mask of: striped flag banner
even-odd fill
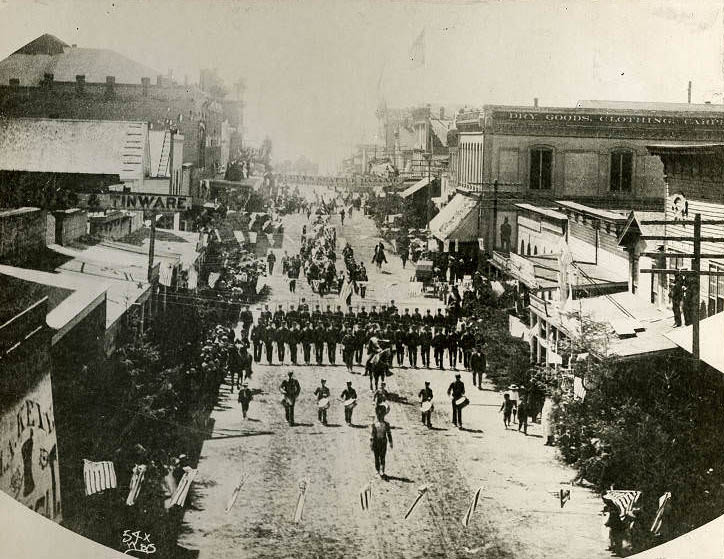
[[[130,484],[128,496],[125,503],[129,506],[134,505],[139,494],[141,486],[142,485],[147,467],[146,465],[134,465],[132,476]]]
[[[360,492],[360,503],[362,511],[367,511],[370,509],[371,499],[371,484],[367,484]]]
[[[248,476],[247,474],[242,474],[237,485],[235,487],[227,503],[225,510],[226,514],[230,511],[239,495],[240,491]]]
[[[89,496],[99,492],[117,487],[117,481],[114,466],[112,462],[108,461],[95,462],[84,459],[85,495]]]
[[[345,279],[342,287],[339,294],[339,299],[338,297],[339,302],[343,304],[347,304],[347,299],[352,292],[353,288],[352,283]]]
[[[412,513],[422,498],[428,490],[427,486],[423,486],[418,489],[418,494],[415,500],[410,507],[404,517],[406,520]]]
[[[609,490],[602,496],[603,500],[607,500],[614,504],[618,510],[621,520],[625,520],[627,516],[633,517],[634,507],[641,496],[641,492],[633,490]]]
[[[659,499],[659,507],[651,528],[650,531],[656,535],[659,535],[663,520],[663,516],[668,508],[672,496],[670,492],[665,492]]]
[[[175,505],[183,507],[189,491],[191,484],[196,476],[199,469],[194,469],[187,466],[184,469],[184,474],[179,482],[178,486],[168,502],[168,509]]]
[[[299,487],[300,491],[295,510],[294,517],[294,522],[298,523],[302,520],[304,505],[305,504],[306,492],[308,484],[306,480],[300,482]]]
[[[468,509],[461,522],[464,527],[468,526],[472,515],[475,511],[479,503],[481,492],[483,488],[482,485],[475,493]]]

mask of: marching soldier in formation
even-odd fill
[[[405,341],[408,351],[408,356],[409,366],[412,368],[417,368],[418,345],[419,341],[419,335],[416,326],[412,323],[408,326]]]
[[[264,304],[264,309],[260,314],[259,322],[265,324],[269,324],[272,320],[272,313],[269,309],[269,308],[268,304]]]
[[[420,332],[419,339],[421,358],[423,367],[430,368],[430,351],[433,337],[429,326],[425,325]]]
[[[283,309],[283,307],[280,303],[277,310],[275,311],[273,316],[273,320],[277,328],[280,327],[281,323],[285,320],[285,313]]]
[[[289,346],[291,363],[294,365],[298,364],[297,356],[298,350],[298,345],[301,340],[301,331],[299,323],[295,322],[289,332],[288,344]]]
[[[270,322],[265,331],[265,336],[263,340],[265,348],[266,359],[268,364],[271,365],[273,364],[273,344],[276,339],[277,335],[276,328],[274,322]]]
[[[284,363],[286,350],[285,346],[289,341],[289,330],[286,325],[286,324],[283,320],[278,328],[277,327],[275,340],[277,348],[277,355],[280,365]]]
[[[265,332],[266,330],[264,323],[261,321],[252,327],[251,332],[251,339],[253,346],[253,353],[254,361],[258,363],[261,359],[262,352],[263,340],[266,334]]]
[[[447,345],[447,339],[441,327],[435,326],[435,333],[432,339],[432,344],[434,351],[435,366],[442,370],[444,369],[444,352]]]
[[[314,329],[314,335],[313,339],[315,350],[315,358],[317,365],[321,365],[323,361],[323,355],[324,345],[326,334],[326,330],[321,322],[316,322]]]
[[[304,325],[304,327],[300,333],[300,341],[302,345],[303,357],[305,365],[310,365],[311,357],[311,347],[313,343],[314,337],[314,332],[312,328],[311,324],[308,320]]]
[[[339,336],[339,332],[334,326],[331,322],[330,322],[325,332],[325,339],[327,346],[327,351],[328,361],[330,365],[335,365],[336,361],[336,347]]]

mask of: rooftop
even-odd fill
[[[604,109],[631,110],[689,112],[719,112],[724,113],[724,105],[705,103],[700,104],[684,103],[659,102],[620,101],[604,100],[581,100],[576,103],[576,108]]]
[[[514,205],[521,209],[544,216],[554,220],[563,221],[567,221],[568,218],[566,214],[559,212],[552,208],[547,208],[526,203],[519,203]]]
[[[643,221],[665,220],[665,212],[632,211],[629,216],[628,220],[619,238],[619,246],[626,245],[629,238],[633,235],[637,236],[641,235],[648,236],[663,236],[665,233],[665,225],[659,225],[642,224]],[[662,240],[659,244],[663,244]]]
[[[80,174],[118,175],[121,180],[136,180],[144,177],[144,160],[148,159],[148,132],[147,123],[128,121],[75,120],[30,118],[0,119],[0,170]]]
[[[53,74],[55,81],[74,82],[77,75],[84,75],[87,83],[104,83],[107,76],[114,76],[117,84],[141,84],[141,78],[155,79],[160,73],[156,70],[112,50],[91,48],[82,48],[70,46],[52,35],[45,34],[25,45],[0,62],[0,84],[7,85],[12,78],[19,79],[22,86],[37,86],[43,79],[45,74]]]
[[[608,210],[590,207],[576,202],[558,200],[556,202],[560,207],[601,219],[609,222],[625,224],[627,221],[627,216],[628,212]]]

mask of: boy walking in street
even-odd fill
[[[391,449],[393,446],[391,431],[391,426],[384,419],[384,408],[378,408],[376,414],[377,418],[371,427],[371,432],[370,439],[371,449],[374,455],[375,468],[380,477],[386,479],[385,468],[385,461],[388,441]]]
[[[510,397],[509,393],[504,393],[504,400],[499,411],[503,411],[503,417],[505,429],[507,429],[510,425],[512,413],[514,406],[514,404]]]
[[[241,405],[243,419],[247,419],[247,414],[251,400],[253,399],[252,391],[250,390],[248,382],[244,381],[239,392],[238,396],[238,400]]]

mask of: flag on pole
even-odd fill
[[[462,520],[462,526],[467,527],[470,521],[470,518],[477,508],[480,499],[480,495],[483,488],[482,485],[475,493],[468,509]]]
[[[602,499],[611,502],[617,508],[621,520],[625,520],[626,516],[633,517],[634,515],[634,508],[636,504],[641,496],[641,492],[633,490],[609,490],[603,495]]]
[[[239,495],[241,489],[247,478],[246,474],[242,474],[237,485],[235,487],[227,503],[225,510],[226,513],[229,513]]]
[[[413,66],[425,66],[425,29],[423,28],[411,46],[409,52],[409,58]]]
[[[353,283],[345,279],[342,287],[339,294],[339,303],[347,305],[352,301],[347,301],[351,296],[353,289]]]
[[[302,519],[303,512],[305,500],[307,485],[307,481],[302,481],[299,485],[300,492],[295,510],[294,517],[294,522],[299,523]]]
[[[561,487],[560,492],[560,507],[563,508],[566,502],[568,502],[571,498],[571,490],[569,489],[562,489]]]
[[[408,510],[404,517],[404,520],[408,518],[414,510],[419,502],[428,490],[427,486],[423,486],[418,489],[418,494],[415,500]]]
[[[360,492],[360,501],[361,509],[366,512],[370,509],[371,493],[371,485],[367,484]]]
[[[659,499],[659,507],[651,528],[650,531],[658,536],[662,525],[663,517],[665,513],[668,508],[672,496],[670,492],[665,492]]]
[[[127,506],[132,506],[135,502],[137,498],[144,479],[147,466],[145,465],[134,465],[133,471],[129,489],[129,493],[126,502]]]
[[[186,466],[184,469],[184,474],[179,482],[178,486],[169,501],[168,508],[177,505],[183,507],[189,491],[192,482],[197,474],[198,470]]]
[[[117,481],[113,463],[109,461],[94,462],[84,459],[85,495],[89,496],[99,492],[117,487]]]

